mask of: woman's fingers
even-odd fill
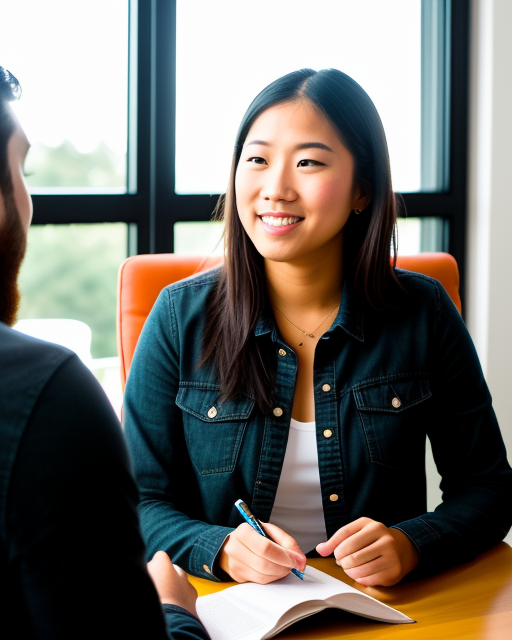
[[[351,535],[342,541],[334,550],[334,554],[337,560],[356,553],[373,545],[390,531],[386,526],[370,519],[362,528],[357,530]],[[367,558],[369,551],[364,555],[368,560],[373,558]]]
[[[333,553],[340,544],[365,527],[369,523],[375,521],[362,517],[346,525],[335,532],[331,538],[324,542],[317,545],[316,549],[320,555],[327,556]]]
[[[367,518],[360,518],[337,531],[328,541],[317,546],[317,549],[323,556],[333,552],[337,562],[351,578],[366,586],[390,586],[398,582],[418,564],[419,560],[418,552],[411,541],[404,533],[397,529],[388,528],[383,524]]]
[[[335,554],[337,564],[345,570],[364,565],[379,558],[382,554],[382,549],[380,545],[376,543],[356,550],[345,555],[336,556]]]
[[[289,556],[296,560],[295,561],[294,567],[302,571],[303,571],[306,565],[306,557],[293,537],[277,526],[270,523],[262,523],[265,533],[278,545],[286,550]]]
[[[303,561],[300,554],[293,549],[286,549],[259,534],[247,524],[243,523],[229,535],[221,551],[219,562],[222,569],[238,582],[245,582],[250,581],[262,584],[274,581],[288,575],[289,571]],[[267,530],[270,535],[270,529]]]

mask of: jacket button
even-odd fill
[[[331,430],[329,429],[327,429],[323,431],[323,434],[325,438],[330,438],[333,434]]]
[[[277,407],[273,409],[273,414],[277,417],[281,417],[283,414],[283,410],[279,407]]]
[[[211,572],[209,568],[206,564],[203,565],[203,569],[206,573],[210,574]]]
[[[329,384],[325,384],[322,386],[322,390],[325,392],[327,392],[331,390],[331,386]]]
[[[392,400],[392,406],[395,408],[399,408],[401,405],[402,404],[399,398],[395,397]]]
[[[339,496],[336,494],[331,494],[329,497],[330,501],[335,502],[338,500]]]
[[[217,409],[213,406],[208,410],[207,414],[209,418],[215,418],[217,414]]]
[[[280,348],[278,352],[278,353],[280,356],[284,356],[286,355],[286,351],[284,349]]]

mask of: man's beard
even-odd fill
[[[18,275],[25,254],[27,241],[11,188],[4,194],[5,214],[5,223],[0,229],[0,321],[10,326],[14,325],[16,321],[21,298],[18,282]]]

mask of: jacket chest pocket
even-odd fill
[[[232,472],[235,467],[247,422],[254,406],[254,399],[247,397],[222,403],[218,399],[218,390],[188,387],[181,387],[177,393],[176,403],[182,412],[185,439],[191,460],[198,473],[202,475]]]
[[[427,407],[425,402],[431,395],[428,379],[410,379],[396,376],[377,383],[365,382],[352,389],[366,439],[371,462],[398,469],[425,452],[425,423]]]

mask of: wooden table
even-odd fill
[[[385,603],[397,609],[417,621],[416,624],[394,625],[372,621],[338,610],[326,610],[296,623],[276,636],[281,640],[323,640],[345,638],[377,640],[395,638],[412,640],[512,640],[512,548],[503,542],[472,562],[453,568],[433,577],[388,588],[368,588],[362,587],[346,576],[332,559],[310,559],[308,563]],[[215,583],[202,579],[190,577],[200,596],[231,586],[235,583]]]

